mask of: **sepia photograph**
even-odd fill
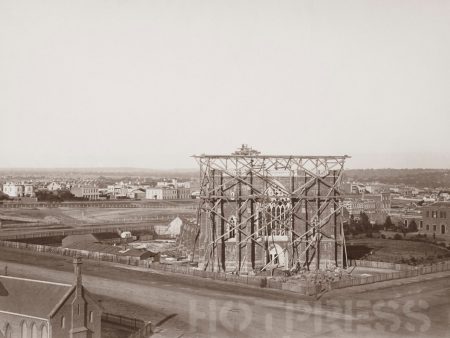
[[[0,0],[0,338],[450,338],[450,0]]]

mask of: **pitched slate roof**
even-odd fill
[[[120,246],[114,246],[105,244],[97,243],[90,243],[78,242],[70,245],[67,248],[71,249],[104,253],[108,254],[112,254],[120,256],[143,257],[153,257],[155,254],[143,249],[137,249],[131,248],[125,249]]]
[[[92,234],[84,234],[80,235],[70,235],[63,238],[62,242],[62,246],[65,247],[69,247],[71,244],[81,242],[89,243],[93,243],[98,242],[98,239]]]
[[[437,201],[439,202],[435,202],[427,206],[438,207],[442,207],[446,208],[450,207],[450,201]]]
[[[0,276],[0,311],[4,311],[42,318],[48,318],[51,312],[72,289],[71,285],[21,278],[5,276]]]
[[[115,246],[104,244],[99,243],[79,242],[75,242],[67,246],[67,248],[72,249],[88,251],[99,252],[110,254],[114,254],[118,255],[120,250],[124,250],[119,246]]]

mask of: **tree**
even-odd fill
[[[412,220],[409,224],[408,229],[408,231],[412,232],[416,232],[418,231],[418,227],[415,221],[416,220]]]
[[[363,212],[360,213],[360,218],[359,223],[361,227],[363,232],[368,233],[372,233],[372,225],[367,214]]]
[[[6,200],[11,199],[8,197],[10,196],[0,191],[0,200]]]
[[[68,190],[52,191],[44,190],[39,190],[35,192],[38,199],[38,201],[49,202],[75,201],[84,200],[86,199],[82,198],[77,198]]]
[[[384,229],[387,230],[393,228],[394,224],[393,224],[390,216],[387,216],[385,221],[384,224]]]

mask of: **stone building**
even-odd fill
[[[146,199],[167,200],[172,200],[177,199],[177,189],[175,188],[163,187],[157,187],[153,188],[150,188],[146,189]]]
[[[450,202],[446,201],[447,202],[436,202],[426,206],[422,207],[422,221],[419,225],[419,232],[422,234],[447,241],[450,241]]]
[[[3,185],[3,193],[7,194],[10,197],[30,197],[34,196],[34,189],[32,184],[23,183],[19,184],[13,183],[14,182],[9,182],[4,184]]]
[[[391,207],[391,198],[390,193],[381,193],[379,194],[356,194],[353,196],[344,200],[343,205],[349,213],[349,216],[353,216],[355,219],[359,219],[361,213],[365,213],[373,223],[383,224],[386,218],[390,211]]]
[[[313,250],[309,250],[305,241],[299,243],[294,251],[290,244],[294,235],[308,233],[308,226],[305,221],[314,222],[313,216],[319,208],[323,217],[332,213],[334,207],[332,203],[326,207],[308,202],[307,198],[320,194],[320,188],[316,185],[305,192],[305,202],[296,207],[295,212],[297,216],[293,217],[293,202],[284,191],[291,191],[302,185],[301,177],[305,174],[299,172],[297,176],[292,179],[286,175],[277,177],[278,188],[273,185],[267,188],[264,181],[258,177],[253,179],[254,191],[247,185],[239,184],[230,187],[234,182],[224,185],[223,194],[228,200],[223,206],[223,221],[217,220],[218,225],[212,237],[221,238],[217,251],[223,254],[216,259],[224,271],[236,271],[238,265],[243,272],[260,268],[272,261],[272,265],[286,270],[297,261],[303,264],[306,261],[311,262],[311,266],[315,266],[317,255]],[[324,236],[320,244],[321,266],[328,264],[335,264],[342,267],[343,257],[343,251],[341,241],[342,232],[338,226],[339,222],[339,217],[330,217],[322,229]],[[240,222],[252,219],[252,214],[256,214],[253,231],[257,231],[256,240],[252,242],[245,241],[251,234],[253,230],[243,230],[237,227]],[[254,203],[253,207],[248,206],[244,208],[244,201],[257,190],[266,191],[267,199]],[[207,243],[205,235],[211,230],[205,228],[207,215],[203,214],[200,220],[201,227],[200,243]],[[333,177],[323,178],[324,191],[326,184],[333,185]],[[204,247],[200,244],[199,251],[200,258],[204,256]],[[220,186],[219,176],[211,185]],[[219,231],[222,226],[225,236],[221,236]],[[312,239],[316,234],[314,232],[307,236]],[[300,256],[299,252],[306,252]],[[294,234],[291,229],[295,230]]]
[[[101,338],[101,321],[102,309],[82,284],[81,265],[81,258],[74,258],[75,278],[73,285],[6,276],[0,276],[0,337],[14,338]]]
[[[70,189],[70,192],[76,197],[81,198],[85,198],[89,200],[98,200],[99,198],[99,188],[95,186],[91,185],[84,185],[82,186],[75,186]]]

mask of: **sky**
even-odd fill
[[[0,0],[0,167],[93,167],[196,168],[192,154],[229,154],[244,142],[266,154],[325,155],[350,155],[347,168],[450,168],[450,0],[356,0],[352,1],[290,0],[279,1],[215,0]]]

